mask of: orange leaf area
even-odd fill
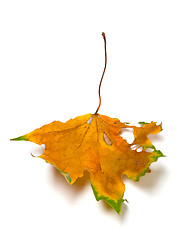
[[[158,158],[163,156],[162,152],[156,149],[148,138],[148,134],[158,134],[162,129],[162,125],[158,125],[154,122],[148,123],[144,123],[139,127],[131,126],[121,122],[116,118],[112,118],[98,114],[85,114],[87,115],[80,116],[63,123],[59,121],[55,121],[49,124],[35,130],[30,133],[11,140],[25,140],[33,142],[37,144],[45,144],[45,149],[42,155],[38,157],[45,159],[45,161],[55,166],[66,178],[69,183],[72,184],[76,181],[76,179],[83,176],[84,171],[88,171],[90,175],[91,186],[97,200],[103,199],[120,214],[125,188],[125,186],[121,178],[124,173],[129,178],[136,181],[147,172],[149,172],[149,167],[152,162],[157,161]],[[133,128],[134,140],[132,144],[127,143],[127,141],[120,136],[121,130],[124,128]],[[137,151],[137,148],[141,149],[141,151]],[[134,150],[133,146],[137,146]]]

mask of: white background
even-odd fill
[[[5,0],[0,2],[0,116],[0,162],[1,166],[0,183],[0,236],[1,240],[14,239],[109,239],[168,239],[172,237],[176,239],[187,239],[186,226],[187,203],[186,186],[186,170],[187,166],[186,147],[186,125],[187,35],[187,2],[179,0],[135,1],[101,1],[72,1],[43,1],[39,0],[25,1],[13,1]],[[124,204],[120,215],[101,201],[96,201],[89,183],[89,176],[85,174],[84,179],[80,179],[71,187],[54,168],[41,159],[32,157],[30,153],[36,153],[39,146],[28,142],[10,142],[9,139],[25,134],[54,120],[66,121],[71,118],[88,113],[94,113],[98,105],[98,87],[104,65],[104,46],[101,32],[106,32],[108,57],[108,64],[101,91],[102,103],[99,113],[112,117],[117,117],[123,122],[153,121],[162,122],[164,130],[152,142],[167,156],[151,166],[152,173],[144,175],[139,182],[134,182],[124,177],[126,188],[124,198],[128,198],[129,204]]]

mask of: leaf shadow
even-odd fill
[[[159,134],[149,134],[148,137],[150,141],[154,143],[153,145],[156,143],[160,142],[164,140],[164,138],[162,134],[162,132]]]
[[[126,221],[128,217],[129,208],[128,207],[128,203],[124,202],[125,203],[122,203],[121,209],[121,213],[119,214],[116,212],[114,210],[109,204],[104,201],[101,201],[101,203],[102,211],[106,214],[111,216],[117,219],[117,221],[122,222]]]
[[[90,181],[89,174],[86,170],[82,178],[78,178],[76,182],[72,185],[69,184],[64,177],[55,167],[51,166],[50,167],[50,177],[49,182],[55,190],[56,191],[60,192],[64,199],[68,201],[68,203],[73,204],[88,188],[90,189]],[[120,215],[115,212],[113,208],[108,205],[109,204],[102,200],[101,199],[98,203],[99,207],[101,207],[101,210],[103,213],[115,218],[120,222],[125,220],[127,217],[128,210],[127,203],[123,203],[121,208],[121,212]],[[95,198],[93,192],[93,198]]]
[[[65,195],[67,200],[70,202],[72,202],[74,201],[83,194],[83,193],[89,186],[89,175],[85,170],[83,177],[77,179],[75,183],[71,185],[67,182],[65,178],[55,167],[51,166],[50,167],[50,184],[52,184],[54,188],[55,188],[63,194],[61,195]]]
[[[66,181],[64,177],[57,169],[52,166],[50,166],[50,177],[49,181],[56,190],[57,191],[62,195],[63,199],[67,200],[70,205],[74,204],[76,200],[80,199],[84,192],[88,190],[88,187],[90,190],[90,182],[89,173],[85,171],[83,176],[82,178],[78,178],[76,182],[72,185],[71,185]],[[136,188],[141,188],[141,189],[149,194],[156,194],[157,190],[159,191],[160,189],[161,183],[163,182],[163,178],[165,178],[167,174],[167,172],[165,168],[161,165],[159,165],[152,169],[150,173],[146,173],[144,177],[143,175],[138,182],[135,182],[128,178],[124,174],[122,177],[123,182],[127,185],[132,185]],[[113,218],[116,218],[116,221],[123,223],[127,221],[129,214],[129,209],[130,203],[125,202],[122,204],[121,211],[120,215],[115,212],[113,208],[109,206],[104,200],[98,202],[100,208],[101,207],[102,212]]]
[[[146,173],[144,176],[140,177],[140,180],[136,182],[131,180],[132,179],[126,178],[128,177],[124,175],[122,179],[123,179],[124,183],[128,184],[128,183],[133,185],[134,186],[138,188],[142,188],[145,191],[153,194],[158,190],[160,189],[161,185],[161,184],[164,180],[165,176],[166,178],[167,173],[166,169],[161,165],[158,166],[152,169],[150,173]]]

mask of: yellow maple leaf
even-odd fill
[[[156,149],[147,137],[150,134],[156,134],[162,130],[162,125],[158,125],[154,122],[149,123],[139,122],[143,125],[138,127],[123,123],[116,118],[111,118],[97,113],[101,104],[100,89],[106,66],[106,43],[105,34],[103,33],[105,44],[105,66],[99,88],[99,106],[94,114],[88,114],[71,119],[65,123],[59,121],[55,121],[18,138],[10,139],[13,140],[24,140],[33,142],[37,144],[45,144],[45,149],[42,155],[39,157],[44,159],[55,167],[65,176],[67,181],[72,185],[79,177],[83,177],[84,171],[89,171],[91,184],[93,191],[97,200],[105,200],[111,207],[115,209],[117,213],[120,213],[125,187],[121,177],[124,173],[127,177],[136,181],[147,172],[150,172],[149,167],[152,162],[157,161],[158,158],[163,156],[162,152]],[[132,144],[127,143],[127,141],[120,136],[121,130],[127,128],[133,128],[134,140]],[[136,150],[141,147],[141,151]],[[132,149],[135,144],[136,148]]]

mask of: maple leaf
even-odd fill
[[[30,141],[40,145],[45,143],[45,149],[43,153],[40,157],[58,169],[65,177],[68,182],[72,184],[79,178],[83,176],[84,171],[88,171],[90,175],[91,186],[97,200],[104,200],[119,213],[122,205],[125,186],[121,178],[123,174],[136,181],[147,172],[150,172],[149,167],[151,163],[157,161],[158,158],[164,156],[161,151],[157,150],[152,144],[148,137],[149,134],[158,134],[162,129],[162,125],[157,125],[155,121],[150,123],[140,122],[142,126],[138,127],[121,122],[116,118],[112,118],[98,114],[101,103],[100,89],[106,66],[106,42],[105,35],[103,32],[103,37],[105,41],[105,66],[99,87],[99,106],[94,114],[88,114],[71,119],[65,123],[59,121],[55,121],[18,138],[10,139],[13,140],[21,140]],[[120,136],[121,129],[132,128],[134,136],[134,141],[130,144]],[[140,152],[136,150],[142,148]],[[132,149],[133,145],[137,148]]]

